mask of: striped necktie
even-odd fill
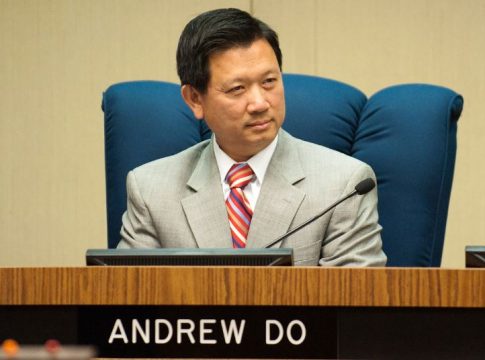
[[[233,165],[226,176],[226,180],[230,187],[230,193],[226,201],[226,205],[228,214],[233,245],[233,248],[244,248],[246,245],[246,240],[250,225],[253,212],[243,192],[244,187],[251,181],[254,175],[253,171],[247,163],[239,163]]]

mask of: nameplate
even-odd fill
[[[99,357],[138,358],[241,358],[321,359],[337,357],[337,315],[330,309],[306,307],[190,306],[105,306],[101,312],[99,307],[79,307],[78,336],[81,343],[96,345]]]

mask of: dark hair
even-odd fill
[[[230,8],[228,9],[219,9],[206,12],[192,19],[185,27],[180,37],[177,50],[177,71],[182,85],[189,84],[202,93],[206,92],[210,77],[209,64],[209,59],[212,54],[233,48],[250,46],[255,40],[264,39],[272,46],[281,70],[282,64],[282,56],[276,32],[263,22],[253,17],[246,12],[238,9]]]

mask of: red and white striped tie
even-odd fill
[[[244,248],[246,245],[247,234],[248,234],[253,212],[243,192],[244,187],[251,181],[254,175],[253,171],[247,163],[239,163],[233,165],[225,177],[230,187],[230,193],[226,201],[226,205],[229,219],[232,239],[233,244],[233,248]]]

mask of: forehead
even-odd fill
[[[259,39],[247,46],[240,46],[231,48],[227,50],[212,54],[209,58],[210,82],[230,79],[235,78],[245,78],[259,75],[264,73],[273,72],[279,72],[279,67],[277,59],[273,49],[267,41],[263,39]]]

